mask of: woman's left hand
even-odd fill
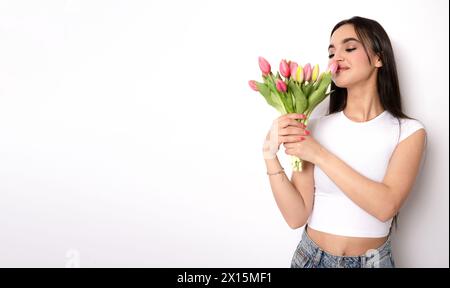
[[[283,142],[283,146],[285,147],[285,152],[287,155],[296,156],[303,160],[316,164],[320,156],[324,149],[315,139],[308,135],[298,135],[296,142]]]

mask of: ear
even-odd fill
[[[379,68],[383,66],[383,64],[380,57],[378,55],[375,62],[375,67]]]

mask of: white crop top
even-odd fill
[[[416,131],[424,127],[418,120],[400,119],[401,126],[399,120],[386,110],[375,118],[365,122],[356,122],[349,119],[342,111],[315,119],[311,119],[308,126],[312,136],[325,148],[361,174],[370,179],[382,183],[391,156],[398,143],[406,138]],[[308,220],[308,226],[314,229],[331,234],[354,237],[383,237],[389,234],[392,218],[386,222],[382,222],[361,208],[346,196],[338,186],[316,165],[314,169],[315,190],[313,210]]]

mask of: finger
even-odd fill
[[[295,140],[293,141],[283,142],[283,146],[286,148],[297,148],[299,147],[299,143],[304,141],[306,140],[305,137],[301,136],[299,137],[294,137]]]
[[[297,127],[289,126],[287,127],[279,130],[279,135],[282,136],[293,135],[304,136],[306,135],[305,130],[305,129]]]
[[[295,113],[289,113],[291,114],[286,114],[287,117],[291,119],[305,119],[306,117],[306,115],[305,114]]]
[[[293,149],[295,145],[294,143],[283,143],[284,148],[287,149]]]
[[[286,149],[285,152],[286,155],[294,155],[294,150],[292,149]]]
[[[289,144],[289,143],[293,143],[298,142],[304,140],[303,137],[304,136],[291,135],[287,135],[289,136],[282,136],[281,135],[280,140],[285,146]]]
[[[295,120],[295,119],[286,118],[284,119],[279,121],[279,129],[282,129],[288,126],[300,127],[301,128],[306,128],[306,125]]]
[[[312,133],[310,131],[303,128],[300,128],[289,126],[284,129],[281,129],[279,135],[284,136],[288,135],[303,136],[308,136]]]
[[[306,115],[297,113],[288,113],[290,114],[286,114],[279,117],[280,120],[287,119],[294,119],[292,120],[299,119],[306,119]]]

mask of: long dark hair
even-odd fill
[[[373,20],[356,16],[349,19],[344,20],[336,24],[331,33],[330,38],[336,30],[343,25],[348,24],[352,24],[358,37],[362,43],[370,62],[369,50],[380,57],[382,65],[378,70],[377,81],[377,90],[382,107],[396,117],[399,122],[399,129],[401,129],[400,120],[402,118],[412,119],[402,111],[401,96],[394,54],[390,39],[383,27],[377,22]],[[330,95],[328,114],[339,112],[345,109],[347,102],[347,89],[338,87],[332,82],[331,89],[335,91]],[[393,219],[393,224],[397,230],[397,224],[398,212]]]

